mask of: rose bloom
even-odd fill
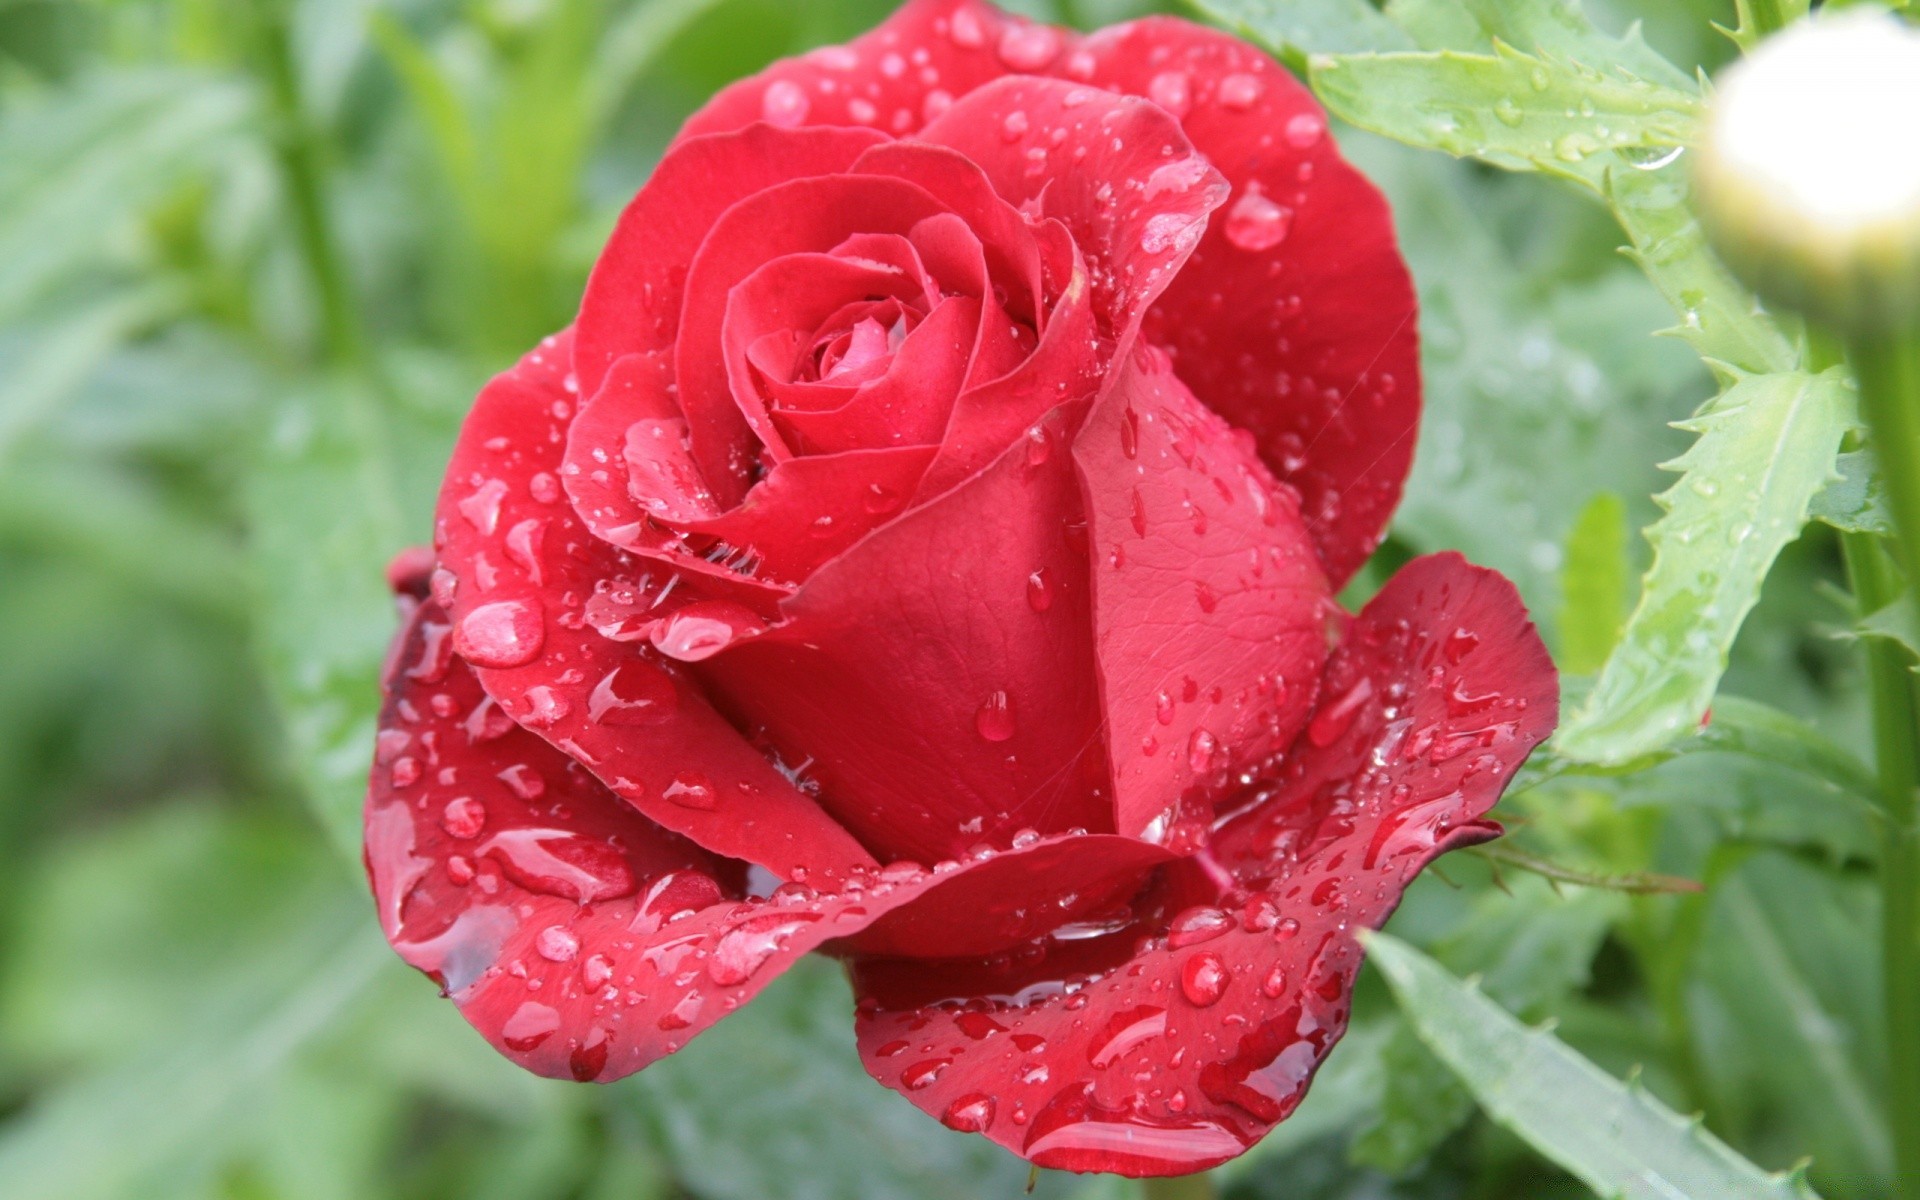
[[[1220,32],[1157,17],[1083,36],[1019,20],[973,0],[916,0],[866,37],[780,63],[725,90],[691,118],[620,219],[592,274],[577,320],[485,388],[467,419],[441,492],[434,551],[395,560],[406,621],[392,651],[366,817],[366,859],[385,934],[501,1053],[543,1075],[610,1081],[675,1051],[815,949],[846,964],[866,1069],[934,1117],[1051,1168],[1143,1175],[1188,1173],[1233,1158],[1291,1112],[1346,1022],[1362,929],[1379,925],[1434,855],[1499,833],[1482,815],[1556,718],[1555,673],[1510,584],[1448,553],[1415,560],[1355,616],[1332,598],[1380,540],[1408,469],[1420,402],[1414,296],[1381,195],[1340,157],[1309,94],[1260,51]]]

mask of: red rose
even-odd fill
[[[1380,924],[1425,861],[1499,831],[1480,817],[1556,717],[1554,671],[1509,584],[1448,554],[1410,564],[1355,618],[1331,597],[1379,540],[1406,473],[1419,405],[1413,296],[1381,196],[1337,155],[1310,95],[1265,56],[1225,34],[1157,18],[1082,37],[1009,17],[976,0],[919,0],[862,40],[785,62],[724,91],[692,119],[622,218],[593,273],[577,322],[482,391],[442,491],[432,580],[403,570],[411,615],[394,649],[367,815],[367,859],[386,934],[503,1054],[542,1074],[611,1080],[672,1052],[814,948],[845,959],[859,995],[859,1043],[870,1072],[934,1116],[1050,1167],[1143,1175],[1189,1172],[1234,1157],[1290,1112],[1345,1023],[1361,928]]]

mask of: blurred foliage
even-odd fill
[[[0,730],[0,1147],[0,1193],[18,1198],[1011,1197],[1026,1169],[982,1140],[949,1133],[866,1079],[851,1051],[846,987],[827,963],[809,964],[671,1061],[605,1089],[538,1081],[497,1057],[379,943],[354,852],[376,669],[392,619],[379,572],[386,555],[426,537],[430,498],[454,430],[478,383],[568,317],[598,244],[682,117],[715,88],[776,56],[849,36],[885,15],[878,0],[0,0]],[[1859,798],[1863,703],[1832,533],[1815,524],[1795,543],[1732,568],[1734,597],[1713,628],[1731,656],[1689,669],[1723,716],[1707,737],[1633,750],[1625,769],[1548,757],[1502,808],[1521,849],[1592,876],[1658,872],[1702,881],[1703,893],[1640,895],[1548,883],[1484,859],[1454,855],[1411,891],[1393,933],[1524,1021],[1559,1021],[1529,1052],[1636,1076],[1635,1119],[1699,1111],[1712,1134],[1770,1170],[1813,1155],[1812,1182],[1830,1200],[1887,1196],[1872,826]],[[1582,131],[1556,92],[1534,120],[1481,122],[1496,166],[1545,166],[1587,194],[1345,130],[1345,145],[1390,194],[1422,294],[1429,405],[1413,481],[1383,562],[1451,546],[1516,578],[1570,674],[1602,673],[1616,647],[1652,643],[1629,607],[1662,474],[1717,382],[1684,340],[1653,338],[1682,309],[1695,349],[1754,373],[1797,368],[1793,333],[1754,323],[1685,252],[1658,172],[1607,173],[1595,159],[1671,143],[1695,73],[1733,55],[1734,5],[1700,0],[1589,0],[1607,54],[1663,88],[1612,94],[1627,141],[1568,162],[1555,146]],[[1229,1197],[1301,1200],[1559,1200],[1589,1193],[1529,1148],[1542,1136],[1449,1067],[1369,970],[1352,1029],[1296,1116],[1218,1177]],[[1563,5],[1460,0],[1200,0],[1214,19],[1265,36],[1302,70],[1313,53],[1445,46],[1466,76],[1552,66],[1549,87],[1579,88]],[[1851,454],[1814,515],[1849,529],[1876,521],[1866,465]],[[1142,0],[1027,0],[1016,9],[1091,27],[1160,7]],[[1133,1185],[1047,1175],[1038,1195],[1121,1200]],[[1417,982],[1437,997],[1458,986],[1407,957]],[[1428,141],[1460,153],[1484,148],[1430,124]],[[1355,109],[1393,99],[1379,83],[1352,93]]]

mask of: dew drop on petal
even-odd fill
[[[1255,252],[1270,249],[1284,241],[1290,229],[1292,216],[1291,211],[1262,194],[1257,183],[1250,183],[1247,189],[1228,211],[1225,223],[1225,235],[1228,241],[1241,250]]]
[[[983,701],[975,715],[975,728],[980,737],[991,742],[1001,742],[1013,737],[1015,726],[1009,696],[1005,690],[996,690]]]
[[[996,1101],[992,1096],[981,1093],[970,1093],[955,1100],[945,1111],[941,1119],[947,1127],[962,1132],[977,1133],[989,1128],[995,1115]]]
[[[1043,613],[1051,608],[1054,596],[1054,587],[1050,574],[1045,567],[1030,573],[1027,581],[1026,596],[1030,608],[1037,613]]]
[[[535,939],[535,948],[542,958],[555,962],[569,962],[576,956],[579,948],[578,936],[563,926],[553,925],[540,930]]]
[[[1310,148],[1319,142],[1326,130],[1326,120],[1317,113],[1311,112],[1298,113],[1288,120],[1284,129],[1284,138],[1293,148],[1304,150]]]
[[[1204,951],[1191,956],[1182,966],[1180,983],[1183,995],[1196,1007],[1207,1007],[1219,1001],[1230,982],[1230,976],[1219,955]]]
[[[790,128],[798,126],[806,120],[810,107],[810,102],[804,90],[795,82],[783,79],[774,81],[767,88],[762,99],[762,115],[769,124],[781,127]]]
[[[450,800],[443,811],[441,821],[442,826],[451,837],[468,840],[478,835],[484,828],[487,814],[484,804],[471,796],[462,796]]]
[[[511,668],[531,661],[539,654],[544,638],[544,614],[537,600],[508,599],[483,604],[468,612],[456,628],[454,650],[474,665],[489,668]]]
[[[1237,73],[1225,77],[1218,86],[1217,99],[1222,106],[1231,110],[1242,111],[1250,109],[1258,102],[1264,91],[1264,85],[1256,75]]]

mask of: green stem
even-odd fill
[[[1896,1194],[1904,1200],[1920,1200],[1920,692],[1912,656],[1890,639],[1866,639],[1876,752],[1884,806],[1881,876],[1883,907],[1882,966],[1889,1055],[1889,1120],[1895,1153]],[[1848,350],[1859,387],[1862,410],[1885,486],[1909,581],[1920,575],[1920,435],[1920,332],[1856,337]],[[1879,542],[1855,533],[1843,541],[1853,587],[1863,613],[1878,610],[1902,597],[1902,580]]]
[[[1203,1173],[1184,1176],[1152,1178],[1143,1181],[1142,1194],[1145,1200],[1213,1200],[1217,1194],[1211,1176]]]
[[[283,0],[252,0],[257,66],[266,84],[280,168],[288,192],[300,247],[319,300],[322,337],[328,357],[338,363],[359,367],[367,366],[366,345],[325,197],[325,158],[321,136],[314,128],[303,105],[293,57]]]

